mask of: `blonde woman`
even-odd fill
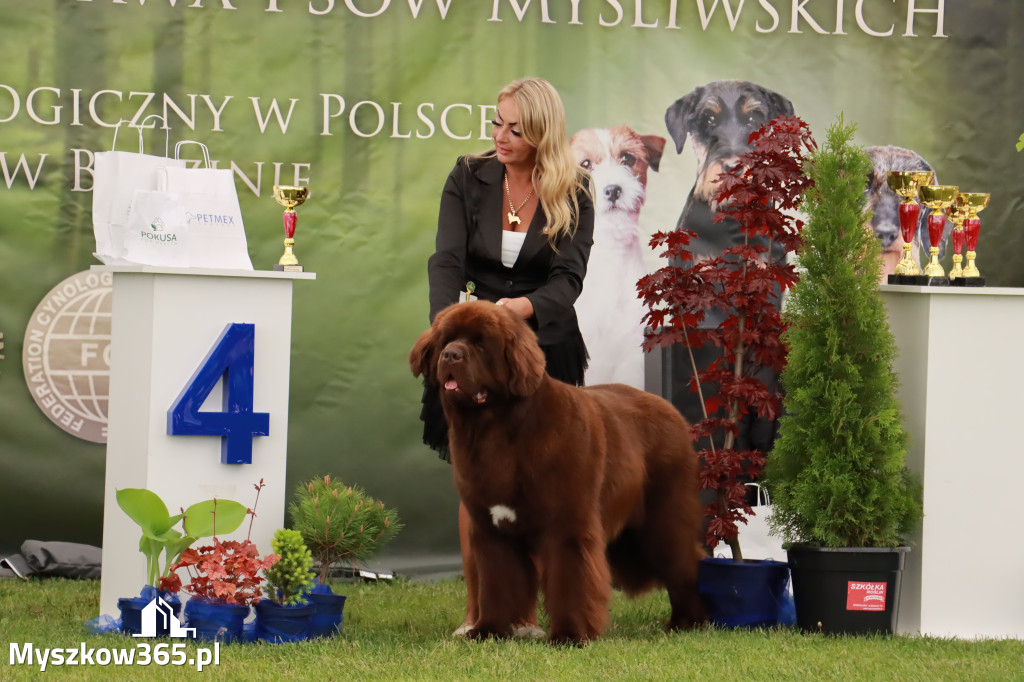
[[[440,205],[435,252],[428,261],[430,321],[447,306],[458,301],[470,282],[476,297],[503,305],[524,318],[537,334],[551,377],[582,386],[587,355],[573,306],[582,289],[593,238],[594,213],[587,174],[576,165],[567,141],[564,109],[560,96],[550,83],[537,77],[512,82],[498,93],[496,116],[492,123],[493,148],[479,155],[461,157],[447,178]],[[448,460],[447,429],[436,387],[428,378],[424,393],[424,441]],[[476,573],[469,538],[470,519],[460,503],[459,519],[460,543],[468,592],[466,621],[455,633],[464,634],[476,620]],[[516,632],[521,636],[544,636],[531,609]]]

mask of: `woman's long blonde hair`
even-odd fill
[[[534,77],[512,81],[498,93],[497,102],[511,97],[517,108],[519,129],[524,141],[537,150],[532,179],[542,209],[547,219],[548,240],[554,246],[563,235],[572,236],[577,226],[579,211],[577,190],[589,191],[589,174],[577,165],[567,141],[564,105],[558,93],[548,81]]]

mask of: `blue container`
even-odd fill
[[[244,623],[250,612],[250,607],[201,597],[192,597],[186,604],[184,610],[187,628],[195,628],[196,639],[224,642],[222,643],[244,641]]]
[[[785,619],[786,606],[790,599],[788,589],[790,574],[788,563],[770,560],[751,561],[720,558],[704,558],[700,564],[698,587],[712,623],[719,626],[734,627],[774,627]]]
[[[327,637],[334,636],[340,630],[343,617],[343,612],[346,596],[334,594],[329,585],[323,585],[318,583],[308,597],[314,608],[314,613],[311,620],[310,637]]]
[[[283,642],[301,641],[312,637],[312,621],[315,610],[313,603],[305,603],[294,605],[281,605],[267,599],[262,599],[253,606],[256,614],[255,625],[255,639],[276,643]]]

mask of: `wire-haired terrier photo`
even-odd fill
[[[575,304],[580,327],[590,357],[585,376],[585,384],[623,383],[644,389],[643,318],[646,308],[638,297],[636,286],[639,279],[648,274],[644,261],[644,248],[639,226],[639,213],[645,202],[648,170],[657,171],[666,141],[664,137],[639,134],[625,124],[609,128],[590,128],[581,130],[572,136],[570,143],[577,162],[592,173],[595,211],[594,239],[582,292]]]

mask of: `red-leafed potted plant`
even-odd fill
[[[244,541],[221,541],[214,532],[213,544],[185,550],[178,561],[170,566],[171,575],[160,578],[160,588],[176,594],[181,588],[192,595],[184,607],[186,627],[195,628],[197,638],[228,642],[243,640],[245,619],[249,616],[252,604],[262,598],[261,584],[265,580],[259,573],[274,565],[279,557],[273,554],[260,558],[258,548],[250,539],[253,519],[260,492],[265,485],[262,479],[256,486],[256,503],[246,512],[250,517],[249,533]],[[190,579],[184,589],[180,577],[176,572],[184,568]],[[212,513],[215,531],[219,504],[215,502]]]
[[[737,525],[754,513],[748,501],[747,482],[758,479],[765,464],[765,452],[743,441],[743,425],[756,417],[774,421],[781,409],[781,392],[774,378],[785,364],[785,352],[780,338],[784,328],[780,317],[781,295],[797,281],[797,272],[786,256],[797,249],[802,223],[792,215],[809,183],[802,171],[803,157],[816,147],[808,127],[798,117],[781,116],[750,135],[751,150],[739,158],[740,165],[721,174],[714,199],[718,209],[713,221],[737,232],[737,243],[715,256],[696,260],[688,247],[693,233],[683,229],[655,234],[650,244],[668,258],[670,264],[639,280],[638,289],[649,311],[644,318],[649,327],[643,348],[648,352],[659,346],[683,345],[692,369],[690,387],[699,401],[703,417],[692,426],[702,464],[699,475],[700,488],[713,494],[704,511],[707,524],[705,542],[712,549],[723,541],[731,546],[733,559],[727,566],[744,566]],[[725,624],[760,624],[777,619],[778,607],[772,613],[716,617],[714,604],[709,604],[713,621]],[[785,578],[772,599],[779,603],[789,575],[783,562],[757,562]],[[702,579],[708,568],[729,560],[706,559],[702,567]],[[711,359],[703,363],[696,358],[710,355]],[[730,576],[728,593],[735,593]]]

